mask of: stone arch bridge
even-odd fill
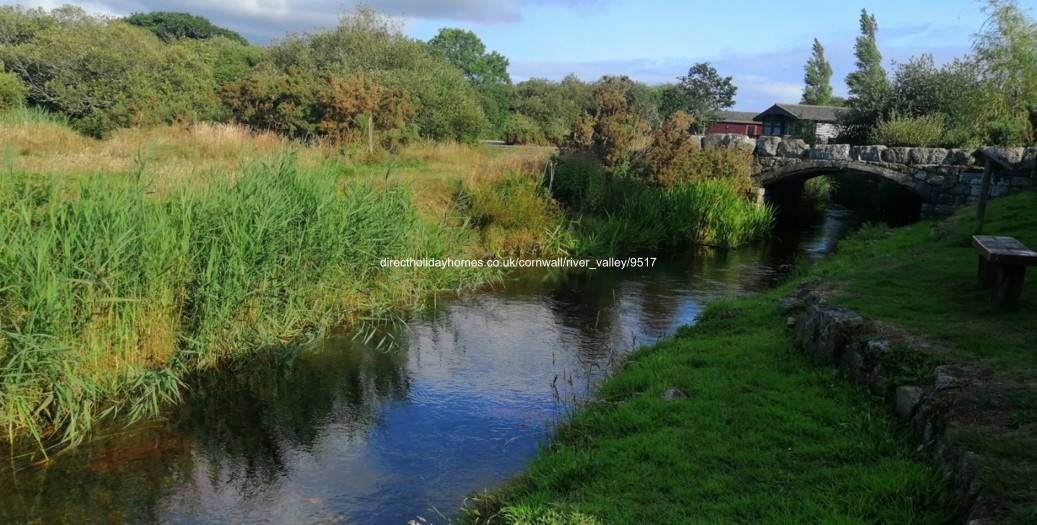
[[[979,156],[992,159],[994,171],[990,194],[994,197],[1033,186],[1037,148],[1001,148],[985,147],[972,150],[958,149],[869,146],[851,146],[847,144],[808,145],[802,140],[768,136],[755,139],[740,135],[708,135],[701,138],[703,148],[731,147],[752,153],[754,157],[752,179],[755,193],[761,200],[767,188],[779,184],[806,180],[823,174],[834,175],[849,172],[865,173],[892,181],[921,198],[921,215],[926,216],[947,216],[962,204],[978,199],[984,166],[980,164]]]

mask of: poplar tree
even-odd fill
[[[861,35],[857,37],[855,45],[856,71],[850,73],[846,79],[850,94],[847,104],[850,110],[846,121],[848,125],[844,132],[843,138],[855,143],[865,142],[871,130],[879,121],[888,116],[889,86],[886,73],[881,64],[881,55],[876,44],[877,23],[873,15],[869,15],[866,10],[862,9],[860,19]]]
[[[804,80],[805,84],[801,103],[813,105],[826,105],[830,103],[833,91],[831,83],[833,72],[831,65],[825,58],[823,45],[815,38],[813,44],[813,53],[804,68],[805,72]]]

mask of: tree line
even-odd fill
[[[619,99],[597,96],[622,83],[625,115],[611,117],[616,132],[647,137],[679,112],[690,133],[703,133],[721,110],[733,106],[737,87],[708,63],[697,63],[672,83],[649,85],[611,74],[591,83],[571,75],[558,82],[535,78],[513,83],[508,72],[508,58],[487,48],[472,31],[445,27],[428,42],[407,38],[392,17],[364,6],[341,18],[330,30],[288,34],[265,47],[250,45],[239,33],[216,26],[203,17],[173,12],[138,13],[124,18],[94,17],[71,5],[49,11],[0,5],[0,110],[26,104],[65,116],[77,131],[100,138],[124,127],[203,121],[234,122],[296,138],[313,138],[386,147],[417,139],[471,142],[481,138],[504,138],[508,143],[565,145],[587,140],[587,122]],[[805,67],[803,103],[848,107],[842,142],[958,146],[983,144],[1033,145],[1037,126],[1037,25],[1011,0],[987,0],[987,22],[974,37],[974,53],[937,68],[931,55],[921,55],[885,71],[877,41],[878,23],[863,9],[855,48],[856,70],[847,76],[848,98],[834,97],[831,83],[832,69],[818,40]]]
[[[1037,128],[1037,24],[1012,0],[988,0],[983,10],[988,19],[973,37],[973,52],[937,68],[931,53],[915,57],[903,63],[894,63],[890,74],[882,66],[882,55],[877,42],[878,24],[874,16],[862,9],[860,17],[860,33],[855,42],[855,70],[845,78],[850,96],[844,100],[832,95],[831,77],[833,73],[821,43],[814,39],[812,55],[805,66],[803,104],[847,106],[842,142],[914,146],[970,147],[983,144],[1013,146],[1034,145]]]

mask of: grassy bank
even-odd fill
[[[618,374],[605,382],[593,400],[567,422],[521,477],[468,512],[463,519],[470,523],[559,524],[612,523],[944,523],[949,518],[951,503],[925,453],[917,449],[881,406],[876,406],[861,389],[844,384],[834,370],[822,367],[797,353],[775,312],[773,294],[711,305],[694,327],[682,329],[674,338],[637,352]],[[662,394],[673,387],[687,394],[688,399],[663,400]]]
[[[764,295],[710,305],[695,326],[680,330],[674,338],[637,352],[617,375],[605,381],[597,395],[561,428],[524,474],[464,513],[462,522],[532,524],[597,523],[945,523],[953,519],[958,500],[949,495],[926,450],[862,387],[851,385],[832,368],[812,362],[797,351],[774,305],[791,285]],[[869,227],[841,244],[837,254],[806,273],[821,277],[829,302],[853,308],[869,320],[868,331],[894,342],[888,370],[900,380],[931,381],[934,365],[945,364],[958,379],[958,387],[949,391],[948,434],[955,447],[975,454],[973,466],[983,514],[1006,523],[1034,523],[1037,518],[1037,477],[1034,434],[1037,429],[1037,363],[1032,350],[1037,347],[1037,286],[1025,288],[1020,311],[1000,312],[988,303],[989,292],[976,286],[976,253],[968,243],[974,223],[969,209],[945,221],[919,223],[892,233],[883,227]],[[986,233],[1014,236],[1030,246],[1037,246],[1037,192],[993,200],[988,209]],[[660,396],[671,387],[687,393],[688,399],[665,401]]]

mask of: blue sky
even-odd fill
[[[426,41],[444,26],[473,30],[491,50],[498,51],[510,60],[510,73],[515,81],[536,77],[559,80],[570,72],[589,82],[607,74],[623,74],[647,83],[672,82],[697,62],[710,62],[722,75],[732,76],[738,89],[734,110],[761,111],[774,102],[798,102],[802,87],[803,68],[815,37],[821,41],[834,68],[833,83],[837,95],[847,94],[843,78],[854,69],[853,46],[858,33],[861,7],[876,17],[879,26],[878,41],[887,70],[893,61],[903,62],[922,53],[932,53],[939,64],[969,53],[973,34],[980,31],[986,19],[981,0],[872,0],[857,3],[835,0],[759,1],[537,0],[367,0],[368,5],[401,18],[406,35]],[[163,1],[155,0],[94,0],[72,3],[92,12],[123,16],[134,12],[183,11],[206,16],[216,24],[239,31],[256,44],[264,44],[289,32],[309,31],[334,25],[339,14],[351,10],[355,1],[224,0],[216,4],[208,0]],[[23,6],[52,8],[64,2],[44,1],[21,2]],[[1019,4],[1033,18],[1037,0],[1019,0]]]

